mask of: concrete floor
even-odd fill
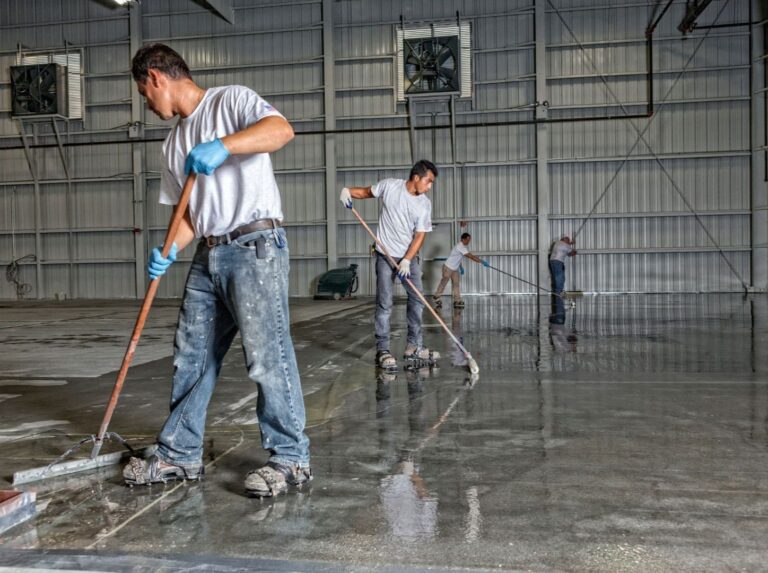
[[[97,571],[552,571],[765,571],[768,563],[768,301],[765,295],[639,295],[577,298],[563,325],[550,325],[548,300],[529,297],[468,297],[464,312],[441,311],[482,368],[479,382],[468,385],[463,361],[431,317],[427,317],[426,342],[444,353],[440,369],[378,377],[375,370],[371,300],[336,302],[292,301],[293,332],[305,391],[315,479],[308,491],[265,502],[242,497],[242,476],[265,460],[255,419],[256,394],[246,377],[237,341],[228,357],[208,415],[205,482],[126,489],[114,467],[99,473],[56,479],[24,487],[37,490],[38,517],[0,535],[0,571],[61,569]],[[135,303],[66,303],[0,303],[0,479],[50,461],[78,439],[96,431],[137,312]],[[179,301],[162,301],[153,310],[111,427],[136,444],[149,444],[167,412],[173,329]],[[401,355],[404,344],[404,305],[396,310],[394,352]]]

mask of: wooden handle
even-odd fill
[[[141,309],[137,318],[129,344],[124,356],[123,361],[102,421],[91,456],[93,459],[97,455],[117,404],[130,364],[132,360],[152,304],[158,288],[160,277],[150,281],[145,295]],[[178,203],[176,206],[167,231],[162,252],[163,257],[167,258],[176,236],[182,219],[185,214],[196,179],[196,173],[190,173],[187,178]]]

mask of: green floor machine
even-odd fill
[[[351,264],[346,268],[339,268],[330,270],[319,277],[314,299],[319,300],[347,300],[352,298],[352,294],[357,292],[359,284],[357,273],[358,264]]]

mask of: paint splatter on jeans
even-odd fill
[[[288,291],[289,255],[284,229],[257,232],[242,236],[232,243],[209,248],[203,241],[198,245],[187,280],[175,338],[174,375],[170,414],[158,436],[158,454],[161,459],[182,466],[199,466],[202,456],[206,412],[224,357],[239,329],[241,334],[248,376],[258,386],[257,414],[260,426],[263,447],[271,452],[270,461],[309,466],[309,441],[304,432],[305,412],[297,365],[289,328]],[[262,239],[258,253],[256,242]]]

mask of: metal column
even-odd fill
[[[145,168],[145,143],[132,143],[133,209],[134,244],[135,262],[135,295],[137,299],[143,297],[146,287],[147,274],[145,270],[146,264],[145,254],[147,249],[145,232],[146,222],[146,184],[144,172]],[[131,121],[128,134],[130,138],[143,138],[144,132],[143,126],[144,122],[145,107],[136,88],[132,84],[131,89]],[[141,3],[133,3],[129,9],[130,46],[131,58],[142,45],[141,12]]]
[[[766,94],[764,90],[766,86],[764,59],[766,53],[765,24],[757,24],[751,26],[751,157],[751,234],[752,256],[751,264],[752,270],[750,283],[755,290],[764,291],[768,288],[768,187],[766,183],[766,157],[768,140],[766,140]],[[753,0],[751,4],[750,22],[762,22],[767,15],[761,7],[765,2]]]
[[[44,298],[45,289],[42,265],[42,251],[40,189],[39,173],[37,163],[27,140],[26,130],[22,119],[18,119],[18,126],[23,145],[26,159],[34,182],[34,191],[35,251],[36,283],[35,288],[36,294],[36,298],[40,299]],[[37,143],[35,124],[32,124],[33,132],[33,143]]]
[[[335,149],[335,135],[331,133],[324,136],[325,142],[325,178],[326,200],[326,235],[327,269],[332,269],[338,266],[337,230],[337,212],[338,206]],[[333,0],[323,0],[322,10],[323,28],[324,116],[324,125],[326,130],[336,130],[335,107],[334,55],[333,36]]]
[[[537,185],[536,189],[537,199],[538,259],[538,284],[541,286],[549,284],[549,277],[548,258],[551,239],[549,225],[550,201],[550,190],[548,172],[548,127],[546,123],[537,123],[536,131]],[[536,119],[547,120],[547,106],[543,104],[547,99],[546,74],[546,15],[545,10],[546,0],[536,0],[534,18],[535,40],[535,62],[536,80],[535,85],[537,106],[535,112]]]

